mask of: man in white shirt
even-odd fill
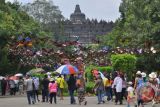
[[[115,104],[117,104],[119,100],[121,106],[122,102],[122,96],[121,98],[122,92],[122,77],[121,79],[120,74],[117,74],[116,79],[115,77],[113,85],[115,89],[115,97],[116,95]]]

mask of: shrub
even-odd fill
[[[113,55],[111,56],[111,60],[114,70],[119,70],[127,73],[127,77],[128,75],[130,80],[132,78],[130,78],[133,71],[135,70],[136,66],[136,62],[137,58],[133,55],[129,54],[116,54],[118,55]]]
[[[93,92],[94,82],[87,82],[86,87],[86,93],[91,93],[92,95]]]
[[[109,72],[109,73],[113,71],[113,67],[111,66],[107,66],[105,67],[97,67],[98,70],[104,72]]]
[[[89,81],[92,81],[93,80],[93,76],[91,72],[92,69],[96,69],[102,72],[106,72],[109,73],[107,72],[111,73],[113,71],[113,67],[111,66],[106,66],[102,67],[90,65],[91,66],[86,67],[85,72],[86,70],[86,76]]]

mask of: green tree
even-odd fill
[[[23,33],[23,34],[31,36],[31,38],[39,38],[39,33],[40,35],[43,30],[42,30],[38,22],[34,21],[35,20],[26,13],[27,12],[22,11],[20,7],[21,7],[19,3],[17,2],[12,3],[8,2],[6,3],[4,2],[0,4],[0,75],[4,75],[9,73],[13,73],[16,72],[18,67],[19,67],[19,59],[18,57],[16,58],[11,55],[10,56],[9,49],[10,51],[10,46],[14,46],[16,42],[16,38]],[[31,34],[32,32],[32,35],[28,35]],[[43,34],[46,35],[46,34],[47,33]]]
[[[157,53],[153,55],[154,54],[146,54],[143,56],[142,57],[146,58],[145,60],[149,59],[150,61],[148,62],[156,62],[153,64],[158,65],[159,62],[160,64],[160,60],[155,60],[157,59],[155,58],[160,59],[160,55],[155,55],[158,54],[160,51],[159,52],[160,46],[159,42],[160,40],[160,31],[159,32],[160,26],[160,21],[159,23],[160,17],[160,10],[159,5],[160,7],[160,1],[158,0],[122,0],[119,10],[121,14],[120,18],[116,21],[116,25],[114,29],[110,34],[105,36],[102,40],[106,40],[102,42],[103,45],[107,45],[111,47],[112,48],[118,47],[127,48],[143,49],[145,52],[149,52],[152,46],[153,47],[157,50]],[[152,68],[152,71],[156,70],[160,70],[160,66],[156,66],[156,67],[153,65],[149,63],[147,64],[150,64],[146,69],[147,70],[151,70]],[[149,69],[148,67],[151,65],[152,65]],[[153,57],[154,58],[149,58],[149,57]],[[144,64],[145,65],[146,61]]]
[[[63,19],[63,17],[60,10],[59,10],[58,6],[55,6],[52,0],[36,0],[32,3],[29,3],[23,6],[22,8],[31,16],[37,21],[40,23],[42,24],[40,25],[44,28],[42,29],[48,32],[52,32],[51,36],[52,34],[52,36],[55,35],[56,35],[56,31],[60,29],[59,24],[60,26],[60,23]]]

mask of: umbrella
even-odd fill
[[[15,80],[19,79],[15,76],[12,76],[8,78],[11,80]]]
[[[55,72],[59,73],[60,74],[74,74],[78,72],[78,70],[75,66],[69,65],[63,65],[59,67]]]
[[[5,77],[1,76],[0,75],[0,79],[1,81],[4,77],[5,80]]]
[[[104,79],[106,78],[103,73],[99,71],[101,78]]]
[[[31,70],[27,73],[33,74],[31,73],[41,73],[45,71],[44,69],[40,68],[36,68]]]
[[[15,74],[14,76],[18,77],[22,77],[24,75],[20,73]]]
[[[108,80],[104,75],[103,73],[99,71],[100,75],[103,80],[104,85],[106,85],[106,81]]]

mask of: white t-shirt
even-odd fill
[[[127,88],[128,93],[129,92],[133,92],[134,90],[134,88],[130,86]]]
[[[134,93],[134,88],[130,86],[127,88],[127,92],[128,91],[130,97],[133,97]]]
[[[113,82],[114,86],[116,86],[116,92],[122,92],[122,79],[120,77],[116,77],[114,80],[114,84]]]

